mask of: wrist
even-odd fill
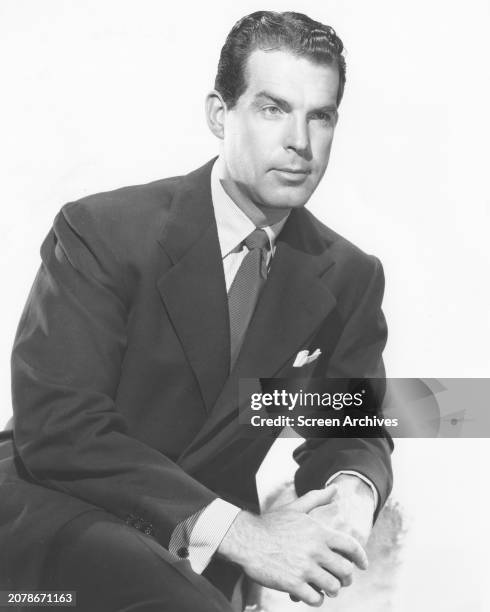
[[[344,495],[355,495],[368,500],[372,501],[373,507],[375,503],[375,499],[373,491],[367,483],[356,475],[346,474],[339,474],[330,484],[335,484],[337,488],[336,496],[341,497]]]
[[[260,519],[261,518],[247,511],[242,510],[237,515],[217,549],[217,555],[231,562],[244,566],[247,562],[249,545],[252,538],[252,532],[257,529]]]

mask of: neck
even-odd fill
[[[226,164],[221,160],[221,165],[219,175],[219,179],[222,186],[225,191],[232,200],[253,223],[257,227],[262,227],[271,226],[277,223],[286,217],[290,211],[288,208],[272,208],[254,203],[253,201],[242,192],[236,183],[228,174],[226,170]]]

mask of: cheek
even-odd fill
[[[238,163],[248,167],[254,163],[261,149],[260,142],[260,132],[252,122],[243,121],[235,123],[229,133],[228,144],[228,153],[232,155],[233,159]],[[242,173],[247,171],[247,167],[241,167]]]
[[[312,146],[314,159],[316,159],[319,168],[325,169],[328,163],[329,158],[333,140],[333,132],[327,135],[323,134],[318,135],[312,139]]]

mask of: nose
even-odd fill
[[[291,115],[288,123],[284,146],[288,150],[292,150],[305,159],[311,158],[311,147],[309,129],[307,119]]]

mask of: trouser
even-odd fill
[[[77,604],[73,612],[232,612],[232,607],[226,597],[205,578],[192,571],[189,561],[177,559],[151,537],[127,525],[116,517],[103,511],[95,510],[86,512],[67,523],[57,534],[47,561],[42,582],[44,590],[75,591]]]

